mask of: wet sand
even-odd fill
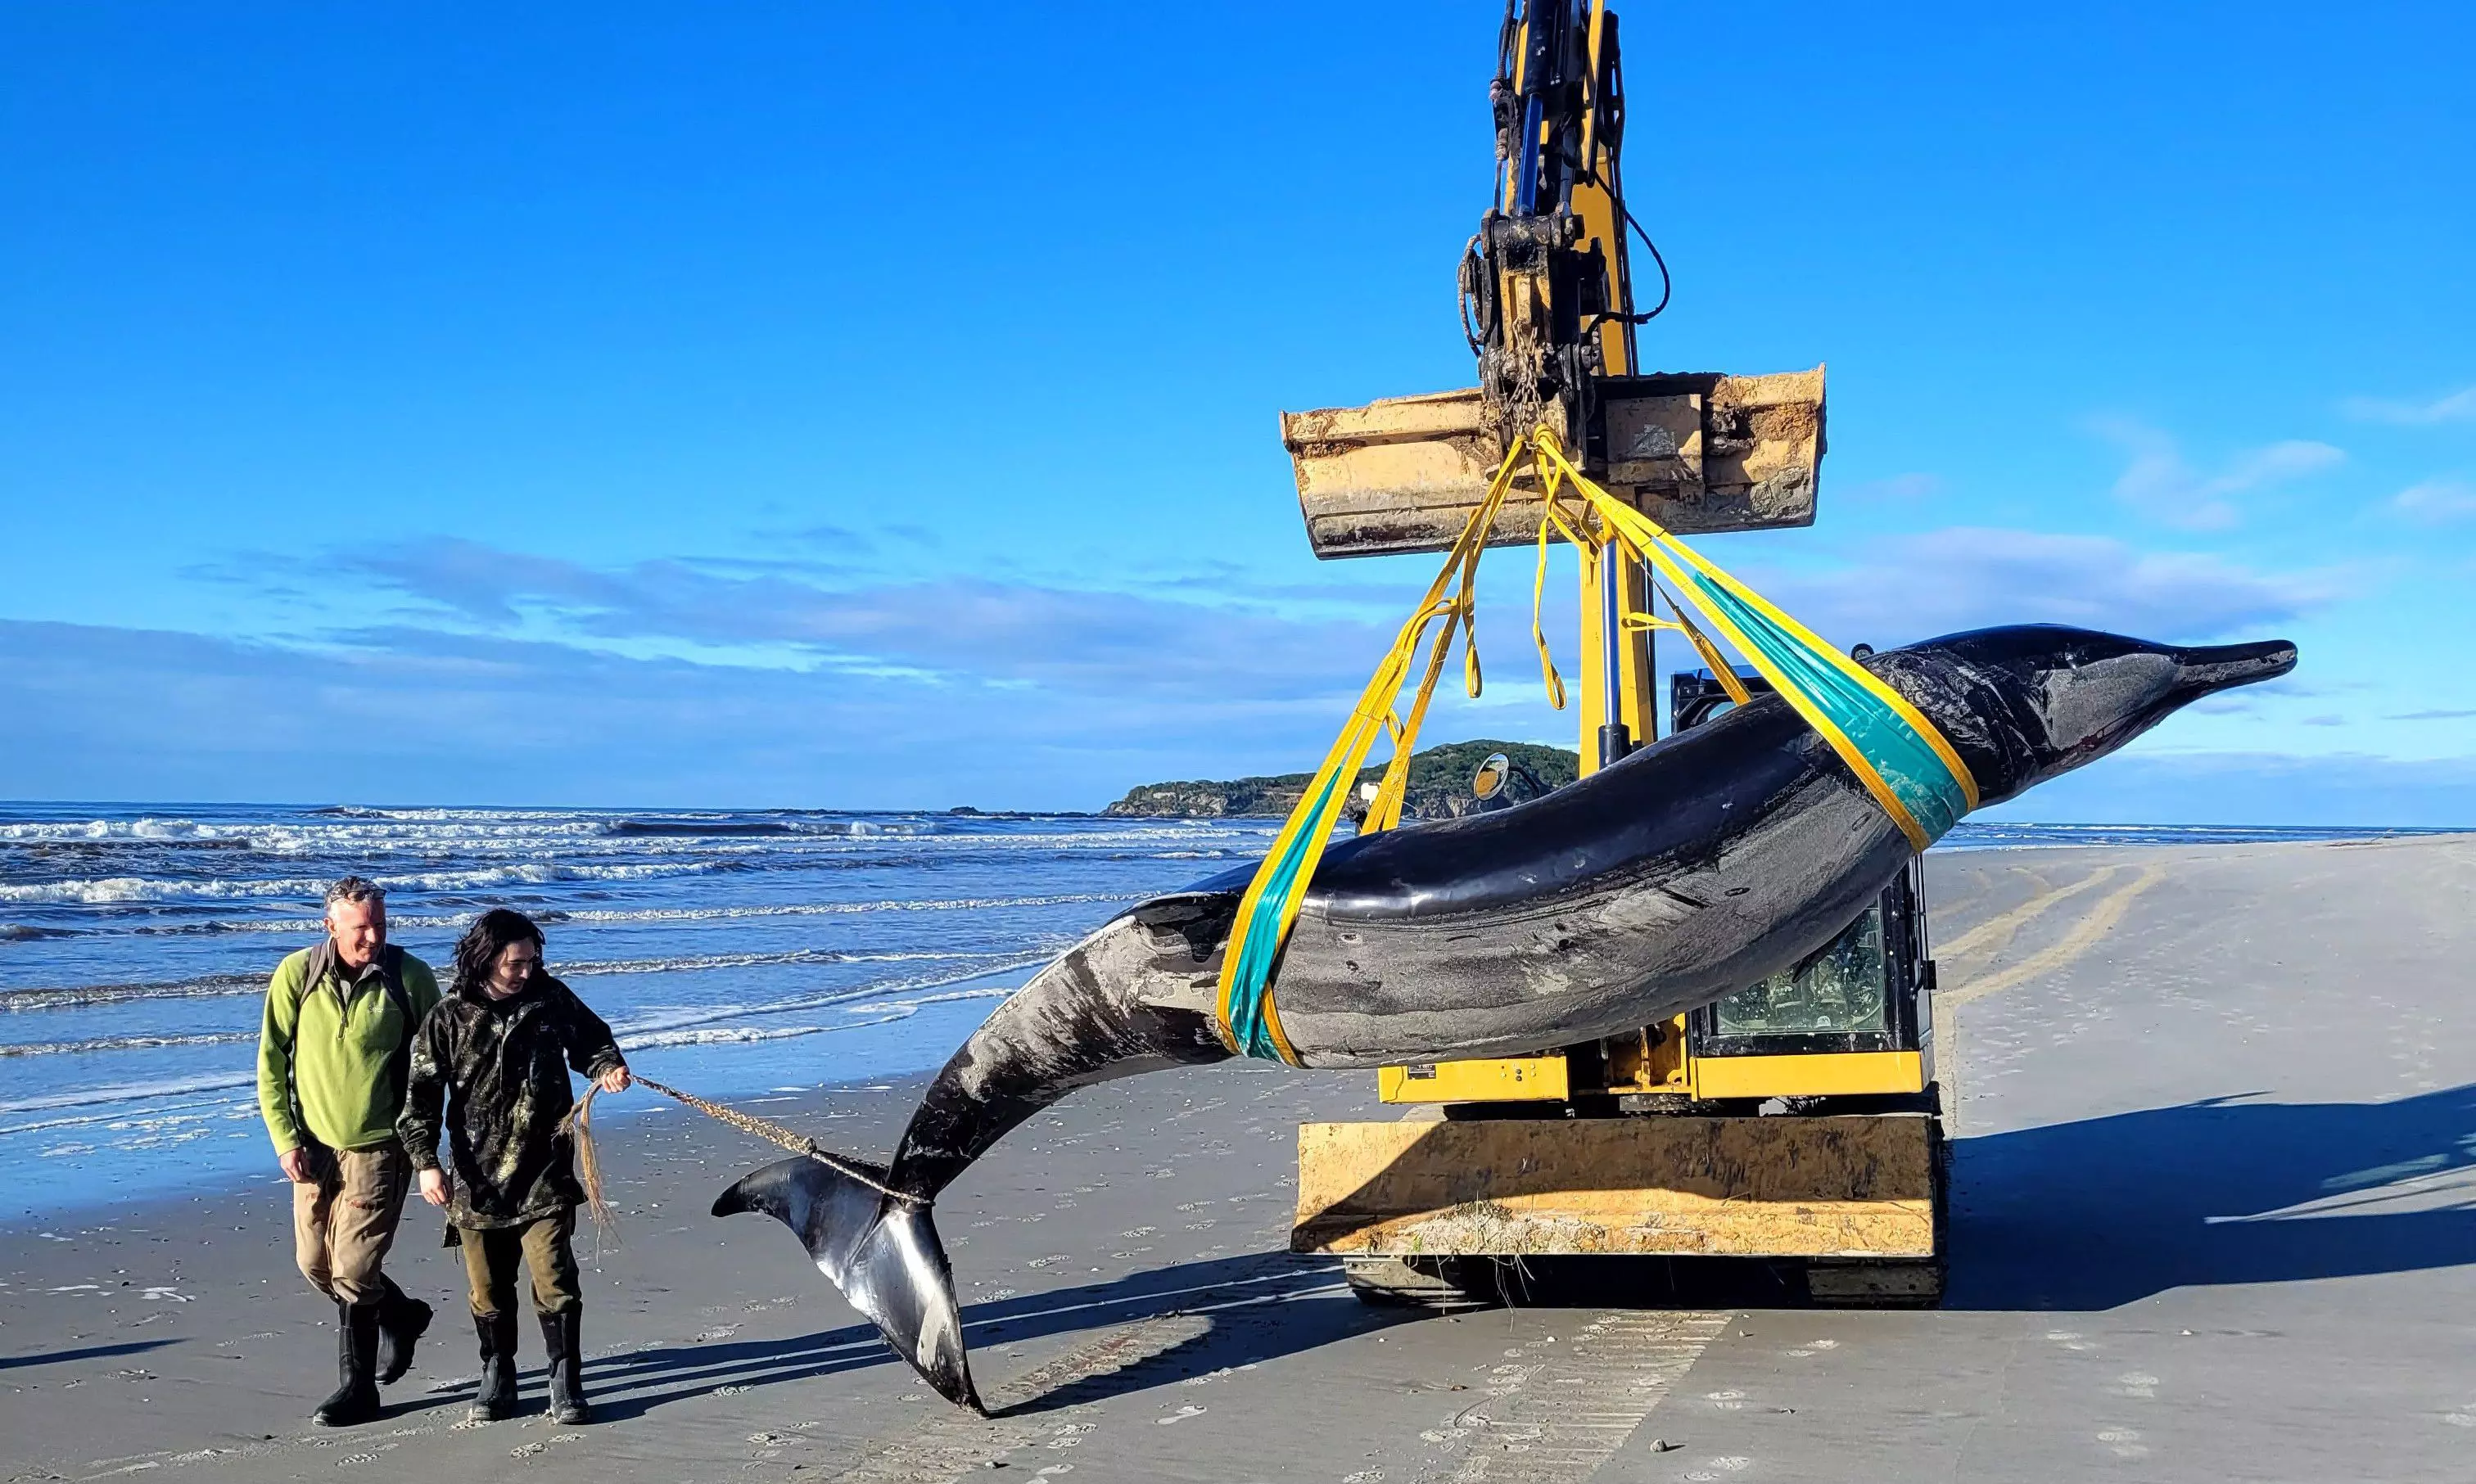
[[[276,1182],[0,1231],[0,1478],[80,1479],[161,1471],[192,1478],[880,1479],[1324,1479],[1351,1484],[1458,1480],[2465,1478],[2476,1441],[2476,837],[2381,843],[1974,853],[1929,863],[1944,993],[1936,1020],[1956,1145],[1951,1299],[1933,1314],[1845,1313],[1789,1307],[1745,1279],[1690,1293],[1685,1308],[1535,1307],[1439,1319],[1362,1308],[1327,1264],[1284,1253],[1298,1121],[1376,1114],[1371,1077],[1237,1067],[1153,1076],[1083,1094],[1013,1136],[939,1202],[992,1422],[952,1410],[890,1356],[773,1223],[706,1216],[713,1193],[773,1151],[681,1109],[613,1125],[603,1139],[624,1240],[587,1267],[587,1380],[602,1420],[561,1430],[539,1417],[538,1334],[524,1331],[526,1416],[482,1428],[458,1425],[476,1365],[454,1262],[427,1207],[409,1215],[390,1271],[441,1313],[382,1422],[334,1433],[307,1425],[307,1410],[334,1382],[331,1315],[289,1268],[287,1195]],[[853,1151],[881,1152],[917,1095],[915,1084],[747,1104]]]

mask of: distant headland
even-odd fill
[[[1471,786],[1474,773],[1490,754],[1502,752],[1515,767],[1517,779],[1526,771],[1539,792],[1573,781],[1578,776],[1578,754],[1573,751],[1533,744],[1482,739],[1440,745],[1413,754],[1404,802],[1403,818],[1428,820],[1453,818],[1473,811],[1476,801]],[[1109,816],[1164,818],[1282,817],[1297,804],[1313,775],[1298,773],[1221,780],[1171,781],[1139,785],[1102,811]],[[1380,763],[1361,770],[1360,781],[1380,779],[1384,769]]]

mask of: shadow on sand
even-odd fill
[[[141,1353],[182,1343],[176,1338],[145,1340],[18,1355],[0,1357],[0,1370],[66,1363]]]
[[[2114,1308],[2178,1287],[2297,1281],[2476,1264],[2476,1084],[2383,1103],[2282,1103],[2242,1095],[1954,1141],[1945,1310],[2085,1312]],[[1729,1308],[1806,1306],[1800,1264],[1748,1259],[1593,1257],[1533,1260],[1507,1297],[1519,1302]]]
[[[2476,1085],[2379,1103],[2274,1103],[2241,1096],[1956,1141],[1947,1310],[2104,1310],[2183,1286],[2294,1281],[2476,1264],[2476,1187],[2448,1177],[2476,1168]],[[969,1306],[965,1323],[973,1348],[1102,1329],[1174,1312],[1204,1317],[1208,1329],[1165,1349],[1014,1404],[1014,1415],[1049,1410],[1162,1386],[1203,1372],[1278,1358],[1420,1317],[1416,1311],[1369,1309],[1346,1293],[1333,1261],[1265,1252],[1171,1266],[1111,1281]],[[804,1381],[899,1362],[871,1326],[855,1323],[796,1339],[661,1347],[591,1361],[586,1373],[598,1416],[618,1421],[717,1389]],[[1502,1296],[1524,1303],[1741,1308],[1802,1307],[1807,1302],[1795,1265],[1722,1259],[1587,1258],[1532,1262]]]
[[[1277,1358],[1402,1321],[1402,1315],[1369,1310],[1348,1295],[1333,1262],[1268,1251],[1177,1265],[1110,1281],[967,1306],[966,1336],[978,1355],[997,1345],[1098,1330],[1173,1312],[1200,1316],[1209,1324],[1205,1332],[1122,1367],[1075,1381],[1008,1409],[1017,1415],[1082,1403],[1167,1384],[1197,1373]],[[855,1323],[796,1339],[661,1347],[588,1361],[585,1378],[598,1419],[622,1420],[723,1387],[759,1386],[818,1378],[865,1368],[902,1365],[872,1325]]]
[[[2185,1286],[2280,1282],[2436,1269],[2476,1262],[2476,1186],[2449,1177],[2476,1166],[2476,1084],[2387,1102],[2284,1103],[2239,1096],[1962,1140],[1955,1147],[1948,1309],[2101,1310]]]

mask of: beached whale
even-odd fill
[[[1914,853],[1911,842],[1826,743],[1782,699],[1767,696],[1702,727],[1664,739],[1580,781],[1505,811],[1411,827],[1334,845],[1322,860],[1275,974],[1281,1024],[1300,1063],[1340,1068],[1529,1051],[1630,1030],[1716,1000],[1821,949],[1876,899]],[[933,1198],[1010,1129],[1077,1088],[1151,1070],[1220,1061],[1233,1054],[1214,1017],[1222,956],[1251,866],[1131,908],[1068,951],[1002,1004],[933,1079],[888,1166],[798,1156],[749,1174],[715,1201],[715,1215],[756,1210],[788,1224],[825,1274],[949,1399],[978,1407],[948,1262],[930,1219]],[[2104,755],[2198,697],[2290,672],[2296,651],[2284,641],[2181,649],[2072,628],[2032,626],[1980,630],[1871,655],[1864,663],[1929,719],[1967,764],[1987,805]]]

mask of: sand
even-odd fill
[[[774,1224],[705,1215],[713,1193],[773,1151],[681,1109],[612,1124],[603,1141],[625,1238],[587,1272],[587,1379],[602,1420],[561,1430],[538,1416],[537,1334],[524,1333],[527,1416],[481,1428],[459,1425],[475,1365],[454,1261],[426,1208],[409,1217],[391,1272],[442,1313],[382,1422],[330,1433],[305,1420],[334,1379],[331,1315],[290,1271],[286,1193],[274,1181],[0,1231],[0,1477],[365,1478],[721,1479],[1321,1479],[1351,1484],[1459,1480],[2467,1478],[2476,1449],[2476,1016],[2469,1015],[2476,837],[2364,844],[1971,853],[1930,862],[1944,995],[1936,1025],[1956,1145],[1951,1299],[1932,1314],[1846,1313],[1778,1306],[1742,1282],[1670,1309],[1532,1307],[1436,1319],[1359,1306],[1329,1264],[1284,1253],[1296,1122],[1375,1113],[1371,1077],[1244,1066],[1153,1076],[1083,1094],[1019,1132],[940,1201],[991,1422],[951,1409],[884,1350]],[[854,1152],[882,1152],[916,1096],[916,1083],[749,1104]]]

